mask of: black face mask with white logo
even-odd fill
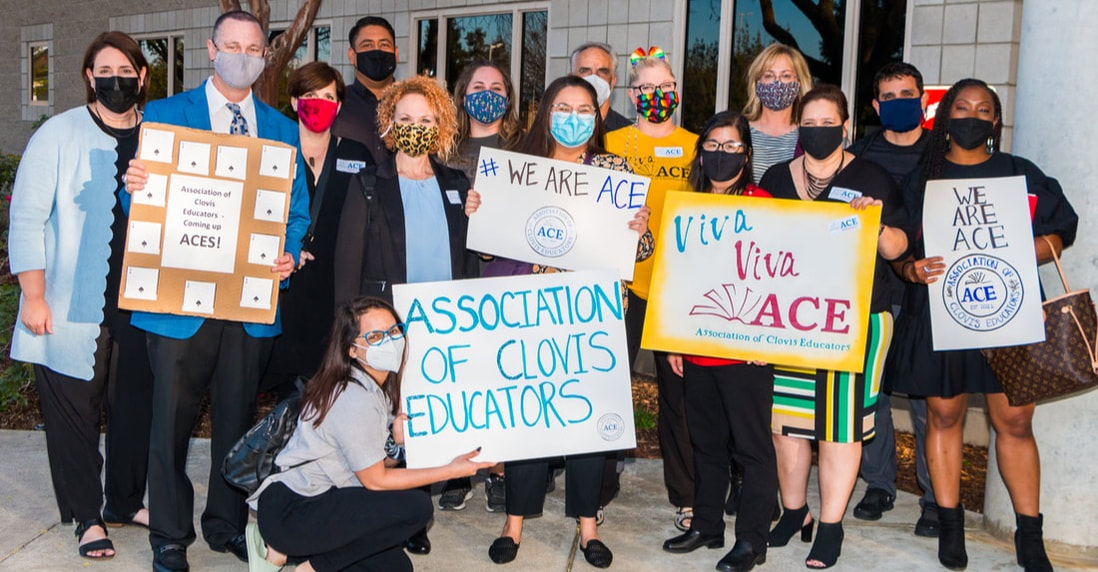
[[[356,69],[373,81],[382,81],[392,76],[396,68],[396,56],[394,53],[381,50],[370,50],[356,53]]]
[[[108,76],[110,77],[95,77],[95,84],[94,89],[96,98],[98,102],[112,112],[119,114],[129,111],[137,102],[140,90],[139,77]]]

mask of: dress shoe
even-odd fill
[[[409,553],[421,555],[429,554],[431,550],[431,543],[427,535],[427,529],[425,528],[419,531],[405,541],[404,547]]]
[[[248,562],[248,552],[246,538],[245,534],[241,533],[233,537],[222,545],[211,545],[210,548],[216,552],[225,553],[230,553],[234,555],[243,562]]]
[[[186,547],[180,544],[173,543],[163,545],[153,548],[154,557],[153,562],[153,572],[189,572],[189,567],[186,555]]]
[[[716,566],[716,569],[723,572],[746,572],[752,570],[755,566],[765,563],[766,559],[765,546],[761,552],[756,552],[754,548],[747,541],[741,540],[737,540],[732,550],[721,559]]]
[[[667,540],[663,545],[663,550],[672,553],[686,553],[691,552],[703,546],[710,549],[723,548],[724,544],[724,539],[723,534],[704,534],[695,530],[691,530]]]
[[[856,506],[853,511],[854,517],[863,520],[868,520],[873,521],[881,519],[885,511],[891,510],[894,506],[895,496],[882,489],[874,488],[870,488],[866,492],[863,498]]]

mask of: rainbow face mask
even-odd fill
[[[679,96],[677,91],[671,91],[666,93],[657,88],[652,93],[648,94],[640,93],[636,99],[636,109],[639,116],[652,123],[661,123],[669,120],[679,104]]]

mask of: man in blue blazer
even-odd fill
[[[258,383],[269,358],[274,336],[282,332],[278,316],[271,325],[134,311],[131,323],[148,332],[148,347],[154,375],[153,405],[149,465],[150,542],[154,553],[153,570],[159,572],[188,571],[186,547],[197,539],[193,525],[193,487],[185,472],[189,438],[197,420],[206,390],[210,392],[212,430],[211,457],[207,504],[201,518],[203,536],[213,551],[231,552],[246,562],[247,556],[243,532],[248,518],[245,496],[228,485],[220,475],[220,464],[232,445],[253,423]],[[213,76],[199,87],[167,99],[148,103],[143,121],[168,123],[222,133],[245,134],[299,146],[297,125],[254,97],[251,87],[265,66],[266,39],[257,20],[248,12],[234,11],[219,16],[207,49],[215,70]],[[295,266],[309,219],[308,193],[300,153],[293,187],[286,233],[285,251],[271,271],[286,280]],[[129,191],[141,190],[145,181],[144,165],[135,159],[125,177]]]

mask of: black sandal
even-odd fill
[[[828,523],[820,521],[816,537],[805,563],[806,567],[812,569],[823,569],[832,567],[837,561],[841,553],[841,549],[844,537],[844,533],[841,521],[836,523]],[[818,561],[821,565],[810,565],[814,561]]]
[[[113,558],[115,549],[112,542],[108,537],[88,542],[78,545],[78,551],[80,556],[88,559],[103,560]],[[100,526],[103,530],[105,535],[107,535],[107,529],[102,518],[97,518],[79,522],[75,530],[75,535],[78,540],[78,542],[91,527]],[[89,553],[109,550],[113,553],[108,555],[93,556]]]
[[[488,551],[490,559],[497,564],[504,564],[512,561],[516,558],[519,546],[512,538],[505,536],[501,536],[493,542]]]
[[[598,539],[592,539],[587,542],[587,547],[582,547],[582,551],[587,562],[593,566],[600,568],[608,568],[611,564],[613,559],[613,555],[609,548]]]
[[[106,527],[115,528],[122,527],[128,525],[136,526],[144,528],[148,528],[147,524],[141,523],[134,520],[134,518],[142,509],[133,512],[126,516],[120,516],[106,509],[102,510],[102,519]]]

